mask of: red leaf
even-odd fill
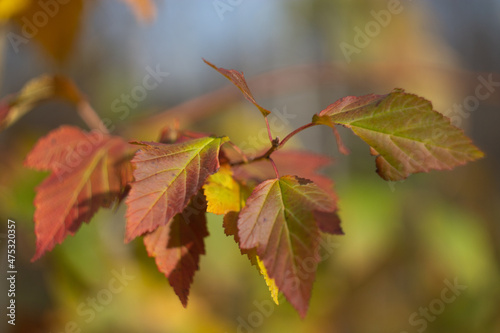
[[[336,204],[338,199],[333,189],[333,181],[329,178],[319,173],[318,170],[332,163],[332,159],[327,156],[308,152],[294,151],[283,151],[279,150],[272,154],[273,160],[276,164],[280,174],[287,174],[296,175],[303,178],[311,180],[318,186],[328,193]],[[259,182],[277,177],[270,163],[265,160],[241,165],[234,168],[234,174],[236,178],[243,179],[252,178]],[[340,220],[336,212],[318,214],[317,222],[319,227],[322,232],[339,235],[343,234],[340,224]]]
[[[130,165],[125,160],[130,147],[123,139],[96,132],[87,133],[75,127],[63,126],[39,140],[36,145],[26,158],[25,166],[40,170],[50,170],[51,174],[38,186],[36,196],[34,201],[36,208],[34,219],[37,239],[37,249],[32,261],[37,260],[47,251],[52,250],[55,245],[61,243],[68,234],[73,235],[79,228],[83,221],[88,223],[99,207],[109,207],[124,191],[127,184],[131,179]]]
[[[240,247],[244,249],[256,248],[257,254],[262,260],[270,277],[274,279],[279,289],[296,309],[303,318],[306,314],[318,261],[319,229],[315,220],[314,211],[331,212],[335,210],[335,203],[330,196],[311,181],[291,176],[285,176],[278,179],[273,179],[265,181],[256,187],[239,215],[238,226],[238,235],[240,239]]]
[[[270,111],[264,108],[257,103],[252,94],[245,80],[243,73],[233,69],[229,70],[222,68],[216,67],[215,65],[204,59],[203,59],[205,63],[213,68],[233,83],[242,92],[246,99],[256,106],[260,110],[264,117],[271,113]]]
[[[320,231],[334,235],[345,235],[341,227],[341,221],[338,215],[337,211],[331,212],[314,211],[314,216]]]
[[[239,212],[234,212],[234,211],[226,214],[223,219],[223,225],[224,231],[227,236],[233,236],[235,242],[239,245],[240,242],[238,234],[238,230],[237,225],[239,216]],[[246,249],[240,247],[240,251],[242,255],[247,255],[248,258],[251,264],[257,267],[256,252],[256,248]]]
[[[208,176],[216,172],[219,168],[219,151],[222,144],[228,139],[207,137],[174,144],[166,144],[142,142],[141,150],[137,152],[131,163],[135,166],[134,175],[135,180],[131,185],[131,190],[126,202],[128,207],[127,214],[126,241],[128,242],[140,235],[152,231],[168,222],[177,214],[184,210],[193,196],[200,190]]]
[[[187,304],[190,286],[192,284],[194,275],[199,268],[199,263],[200,255],[205,254],[204,239],[209,234],[207,229],[205,212],[206,208],[206,202],[203,194],[195,196],[184,212],[176,215],[170,222],[163,226],[158,227],[155,231],[144,236],[144,241],[148,254],[155,258],[158,269],[168,278],[170,284],[181,301],[185,308]]]

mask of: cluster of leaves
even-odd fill
[[[453,127],[448,119],[433,109],[429,101],[397,89],[385,95],[350,96],[340,99],[315,115],[310,123],[298,128],[281,140],[273,137],[267,118],[271,112],[257,103],[248,86],[242,73],[217,67],[205,62],[231,81],[263,115],[269,134],[269,149],[250,159],[228,138],[190,132],[171,126],[162,132],[158,142],[131,141],[108,134],[74,84],[60,77],[43,77],[35,80],[16,96],[9,96],[0,103],[0,129],[8,126],[39,102],[56,96],[74,103],[95,130],[87,132],[75,127],[63,126],[40,139],[25,160],[25,165],[33,169],[50,171],[50,175],[38,186],[35,201],[36,260],[62,242],[68,234],[73,235],[84,221],[88,223],[98,209],[124,200],[127,206],[125,242],[141,237],[150,256],[154,257],[159,270],[163,272],[184,306],[187,302],[190,286],[199,267],[200,255],[205,254],[204,239],[208,236],[206,212],[223,215],[223,227],[226,234],[233,237],[242,252],[264,277],[276,302],[279,290],[302,316],[306,314],[319,258],[319,244],[322,233],[343,235],[337,210],[337,200],[331,180],[318,173],[319,169],[329,163],[329,158],[311,153],[281,150],[287,141],[303,130],[318,125],[326,125],[333,129],[340,152],[347,153],[334,126],[340,125],[350,129],[370,146],[371,153],[376,156],[377,173],[385,180],[401,180],[413,173],[448,169],[482,157],[483,153],[473,145],[460,129]]]

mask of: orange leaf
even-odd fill
[[[15,39],[15,45],[14,49],[17,50],[32,39],[36,39],[50,56],[58,63],[63,63],[68,57],[72,49],[79,30],[83,14],[83,0],[70,0],[63,3],[56,1],[50,3],[46,1],[37,1],[33,0],[27,8],[16,16],[15,20],[21,28],[22,34]]]
[[[151,21],[155,18],[156,12],[156,8],[152,0],[121,0],[128,4],[132,9],[138,21],[147,22]]]

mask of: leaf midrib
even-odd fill
[[[137,224],[135,229],[139,227],[139,226],[146,216],[164,195],[179,176],[187,167],[191,163],[195,157],[199,156],[199,153],[205,148],[217,139],[212,139],[202,146],[198,148],[188,149],[182,151],[174,152],[176,153],[162,155],[151,159],[145,160],[141,160],[141,162],[169,156],[181,153],[195,151],[197,150],[197,153],[193,154],[192,157],[187,160],[185,164],[181,168],[175,169],[166,169],[156,173],[153,175],[156,175],[162,172],[170,170],[180,170],[173,178],[163,190],[159,191],[152,192],[149,194],[156,193],[162,193],[157,196],[156,200],[147,208],[146,212],[141,219]],[[149,176],[139,180],[142,181],[150,177]]]

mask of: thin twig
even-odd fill
[[[275,163],[271,157],[269,157],[267,158],[273,167],[274,171],[275,171],[276,177],[277,178],[279,179],[280,178],[279,173],[277,167]]]
[[[109,132],[99,116],[97,114],[88,102],[87,100],[83,99],[78,103],[77,107],[77,111],[79,115],[82,119],[87,125],[91,129],[95,129],[105,134],[109,134]]]
[[[237,145],[230,141],[226,142],[241,156],[243,160],[241,161],[245,164],[247,164],[249,161],[247,156],[246,155]]]
[[[318,125],[318,124],[313,123],[309,123],[307,124],[302,126],[293,131],[284,138],[279,144],[279,148],[280,148],[290,139],[295,135],[303,130],[304,130],[310,127]]]
[[[273,138],[270,127],[269,123],[268,118],[269,117],[265,116],[265,120],[268,134],[270,142],[271,142],[272,145],[273,143]]]

